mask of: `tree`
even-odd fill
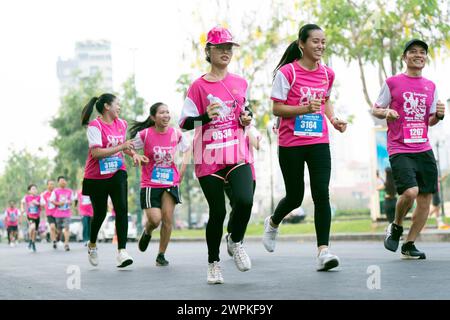
[[[380,86],[388,76],[397,74],[402,67],[401,57],[404,44],[407,40],[417,37],[423,39],[429,44],[431,57],[435,58],[440,55],[442,46],[450,50],[450,38],[449,13],[442,10],[444,2],[439,0],[429,0],[425,1],[413,0],[392,1],[386,0],[367,1],[347,0],[305,0],[304,4],[307,9],[312,10],[313,14],[317,19],[317,23],[326,31],[328,46],[333,55],[343,59],[349,63],[354,61],[358,63],[365,101],[370,109],[374,103],[370,97],[365,69],[367,65],[375,65],[378,70]]]
[[[56,151],[54,176],[65,175],[68,179],[69,185],[73,188],[80,186],[83,175],[83,170],[87,156],[88,148],[88,144],[86,136],[86,130],[81,124],[81,112],[83,108],[92,97],[99,96],[102,92],[100,87],[101,81],[101,76],[99,73],[95,76],[81,79],[77,87],[69,89],[66,94],[61,99],[61,104],[57,112],[56,116],[51,119],[50,124],[57,132],[55,137],[50,144]]]
[[[6,165],[3,173],[0,177],[0,184],[3,188],[0,188],[0,203],[5,207],[10,199],[16,201],[16,205],[18,205],[20,201],[27,192],[27,186],[32,183],[36,185],[39,191],[44,191],[46,186],[46,182],[51,176],[52,165],[48,158],[35,155],[25,149],[17,151],[13,150],[9,150],[10,155],[6,162]]]
[[[120,94],[121,118],[125,119],[128,123],[129,129],[133,122],[138,120],[144,113],[145,100],[141,97],[138,94],[135,83],[135,76],[133,73],[122,85]],[[129,212],[135,213],[137,217],[137,227],[139,233],[142,227],[141,222],[142,212],[140,206],[140,167],[133,167],[133,160],[129,157],[125,157],[128,175],[128,187],[129,185],[128,204]]]

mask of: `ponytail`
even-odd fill
[[[280,61],[276,67],[273,73],[274,79],[278,70],[283,66],[297,60],[302,59],[303,53],[299,47],[299,42],[307,43],[306,42],[309,36],[310,31],[315,30],[322,30],[318,25],[314,24],[306,24],[300,28],[297,40],[292,42],[288,47],[284,53]]]
[[[98,99],[98,97],[93,97],[83,109],[82,112],[81,119],[81,123],[82,125],[86,125],[89,123],[89,119],[93,111],[94,106],[96,103]]]
[[[132,125],[129,130],[130,137],[131,139],[135,137],[137,133],[144,129],[154,126],[155,126],[155,122],[153,121],[151,117],[155,117],[159,107],[166,104],[159,102],[157,102],[150,107],[150,114],[148,118],[144,121],[143,122],[133,121]]]
[[[151,116],[149,116],[146,120],[142,122],[134,121],[133,120],[132,125],[129,130],[130,137],[131,139],[135,137],[137,134],[139,132],[144,129],[151,127],[155,125],[155,123],[151,118]]]
[[[298,40],[296,40],[291,43],[285,51],[281,59],[275,69],[273,73],[274,78],[276,74],[279,69],[283,66],[299,59],[303,56],[303,54],[300,50],[298,46]]]
[[[83,108],[81,118],[81,123],[82,125],[86,125],[89,123],[89,119],[93,111],[93,108],[95,104],[95,107],[99,114],[102,114],[104,109],[104,105],[105,103],[109,105],[113,104],[112,103],[116,98],[116,96],[112,94],[108,93],[104,93],[99,97],[95,97],[91,98],[87,105]]]

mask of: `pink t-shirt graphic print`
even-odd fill
[[[388,129],[387,136],[388,134],[387,142],[389,155],[400,153],[416,153],[428,151],[431,147],[428,137],[428,124],[430,115],[436,112],[437,92],[435,85],[433,82],[423,77],[410,77],[404,74],[400,74],[395,76],[388,78],[382,88],[379,96],[375,104],[375,108],[385,108],[389,107],[394,110],[399,114],[399,119],[387,122]]]
[[[181,131],[170,127],[164,133],[156,131],[154,127],[150,127],[139,132],[133,141],[136,149],[144,149],[144,155],[149,158],[149,163],[142,166],[141,188],[149,187],[154,188],[165,188],[179,185],[179,173],[175,161],[176,153],[178,149],[182,152],[186,152],[189,148],[189,144]]]
[[[240,123],[240,114],[244,112],[248,85],[245,79],[237,75],[228,73],[226,77],[220,81],[213,82],[205,80],[203,76],[194,81],[188,91],[183,107],[180,120],[180,125],[182,125],[187,117],[194,117],[205,114],[207,110],[207,106],[214,102],[219,103],[220,107],[219,110],[220,116],[216,117],[206,124],[195,128],[193,148],[196,176],[200,177],[212,174],[230,165],[241,163],[248,163],[249,153],[248,145],[245,140],[245,130]]]
[[[334,80],[334,74],[333,70],[325,65],[318,64],[316,70],[311,71],[303,68],[296,61],[282,66],[277,72],[274,81],[271,95],[271,99],[276,102],[280,102],[286,105],[296,107],[301,106],[306,108],[311,99],[321,99],[322,103],[320,112],[298,116],[290,118],[281,118],[279,129],[279,145],[283,147],[301,146],[322,143],[329,143],[329,138],[327,122],[325,118],[325,102],[329,98]]]
[[[110,178],[119,170],[126,170],[124,158],[122,151],[108,157],[101,159],[94,159],[91,153],[91,149],[96,147],[107,148],[114,147],[124,143],[126,140],[126,135],[127,125],[126,121],[118,118],[116,119],[110,124],[105,123],[99,117],[88,124],[87,134],[89,145],[89,150],[85,168],[85,173],[84,178],[91,179],[106,179]]]

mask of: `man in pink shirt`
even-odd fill
[[[438,176],[435,158],[428,137],[428,127],[435,125],[444,118],[445,110],[444,104],[439,101],[435,84],[421,75],[427,61],[428,46],[423,40],[413,39],[406,43],[402,57],[406,65],[406,72],[386,79],[371,114],[380,119],[386,119],[388,127],[387,138],[389,158],[399,198],[396,206],[395,221],[388,226],[384,245],[386,249],[394,252],[398,249],[399,241],[403,231],[403,220],[415,201],[417,201],[417,205],[414,211],[410,231],[401,249],[402,259],[426,259],[425,253],[420,251],[415,247],[414,242],[425,224],[428,216],[432,195],[436,190]]]
[[[35,184],[31,184],[27,188],[28,192],[22,200],[21,207],[23,213],[26,213],[27,218],[29,227],[28,231],[29,233],[29,240],[28,249],[36,253],[36,246],[35,244],[36,234],[38,230],[40,222],[40,212],[41,214],[40,197],[37,188]]]
[[[79,214],[82,218],[83,232],[83,241],[87,247],[87,242],[89,241],[90,233],[91,220],[93,216],[93,209],[92,204],[90,200],[90,197],[82,194],[82,190],[78,190],[77,195],[78,208]]]
[[[64,176],[59,176],[57,180],[58,186],[52,193],[49,199],[49,201],[55,205],[56,209],[54,213],[58,235],[58,238],[61,239],[62,230],[64,227],[64,247],[65,251],[70,251],[69,243],[70,233],[69,229],[71,213],[71,205],[75,199],[73,193],[73,191],[69,188],[67,188],[67,183]]]

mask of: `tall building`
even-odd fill
[[[103,90],[108,91],[112,91],[113,84],[112,75],[111,42],[106,40],[93,41],[87,40],[89,41],[76,42],[75,49],[75,54],[74,58],[64,60],[59,57],[57,63],[57,73],[60,84],[60,94],[63,95],[68,88],[76,86],[79,80],[83,78],[92,76],[99,72],[101,73]]]

